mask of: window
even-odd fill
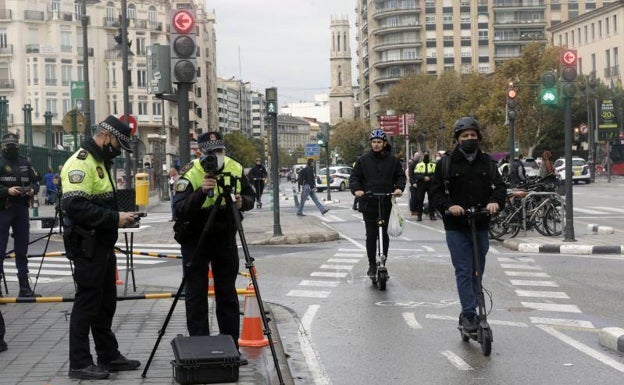
[[[150,6],[148,10],[148,19],[151,25],[152,24],[156,24],[157,22],[157,12],[155,7],[154,6]]]
[[[61,68],[61,84],[62,86],[66,86],[70,85],[71,79],[71,74],[72,66],[70,65],[62,65]]]
[[[489,40],[489,31],[487,30],[479,30],[478,32],[478,36],[479,40]]]
[[[144,101],[140,101],[139,103],[138,101],[138,114],[141,115],[148,115],[148,102]]]
[[[448,24],[454,23],[453,22],[453,14],[451,13],[444,13],[443,16],[443,23]]]
[[[77,69],[78,81],[82,81],[84,80],[83,73],[83,65],[78,65]]]
[[[146,70],[142,69],[138,70],[137,71],[137,86],[140,88],[147,88],[147,75]]]
[[[57,11],[57,13],[60,9],[60,0],[52,0],[51,3],[51,10],[53,11]]]
[[[436,22],[435,15],[426,14],[426,24],[435,24]]]
[[[157,116],[162,116],[162,102],[158,101],[154,101],[152,104],[152,115]]]
[[[136,45],[135,43],[136,50],[136,54],[139,56],[146,56],[146,48],[145,37],[136,37]]]
[[[129,4],[127,8],[127,19],[132,20],[136,19],[136,6],[133,4]]]
[[[8,41],[7,34],[6,30],[0,30],[0,48],[7,48],[8,46]]]
[[[113,21],[117,19],[117,13],[115,10],[115,6],[113,2],[108,2],[106,5],[106,19],[109,21]]]
[[[63,116],[71,110],[71,100],[67,98],[64,98],[62,101],[62,110]]]
[[[50,111],[55,117],[57,114],[57,103],[56,98],[46,98],[46,102],[45,100],[46,106],[46,111]]]
[[[71,42],[72,36],[71,30],[61,30],[60,32],[60,36],[61,52],[71,52],[72,50],[72,46]]]
[[[45,85],[56,85],[57,78],[56,77],[56,65],[54,64],[45,64]]]

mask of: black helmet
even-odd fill
[[[456,140],[462,131],[469,130],[473,130],[477,133],[479,141],[482,139],[478,121],[471,117],[462,117],[456,121],[454,125],[454,137]]]
[[[370,135],[370,140],[377,139],[382,139],[383,141],[387,141],[387,135],[383,130],[379,129],[376,129],[372,131]]]

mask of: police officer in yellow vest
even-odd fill
[[[255,193],[243,172],[243,166],[235,160],[225,155],[225,146],[222,135],[217,132],[208,132],[199,136],[198,145],[203,155],[200,159],[195,159],[181,169],[173,202],[176,219],[174,227],[175,239],[180,243],[183,257],[183,272],[186,276],[185,298],[188,333],[192,336],[209,335],[208,299],[207,301],[209,262],[213,272],[216,309],[216,315],[220,334],[231,335],[238,346],[240,324],[239,303],[235,284],[239,269],[239,259],[236,238],[237,229],[232,214],[232,207],[227,207],[223,198],[219,207],[214,206],[220,194],[230,193],[238,210],[244,211],[254,209]],[[218,210],[213,222],[205,229],[206,223],[212,210]],[[207,231],[204,244],[198,245],[203,230]],[[187,267],[197,247],[200,252],[193,260],[192,266]]]
[[[416,184],[416,190],[415,192],[417,221],[422,221],[423,205],[425,194],[426,192],[429,200],[430,200],[430,188],[434,172],[437,163],[430,161],[429,152],[425,152],[422,161],[418,162],[410,179],[410,184],[412,185]],[[435,212],[431,206],[429,209],[429,214],[430,220],[436,220]]]
[[[61,204],[64,215],[64,239],[67,256],[74,264],[74,278],[77,288],[71,314],[69,333],[69,378],[95,380],[108,378],[111,371],[133,370],[141,366],[139,361],[126,359],[118,350],[118,343],[111,327],[116,308],[117,292],[115,275],[116,261],[114,246],[118,237],[118,228],[132,226],[138,219],[138,212],[120,212],[117,207],[116,192],[110,170],[114,158],[124,150],[131,152],[129,141],[131,130],[127,125],[111,115],[98,125],[92,138],[85,139],[79,150],[66,161],[60,175],[63,188]],[[97,355],[97,365],[94,364],[90,350],[89,333],[91,333]]]

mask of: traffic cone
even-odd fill
[[[124,283],[119,277],[119,272],[117,266],[115,269],[115,273],[116,285],[123,285]]]
[[[213,276],[212,271],[213,270],[209,269],[208,274],[208,294],[210,295],[214,295],[214,280]]]
[[[241,335],[238,341],[240,346],[251,347],[262,347],[267,346],[269,342],[263,331],[263,325],[261,319],[261,315],[256,296],[252,286],[250,285],[247,290],[251,292],[251,294],[245,294],[244,307],[244,313],[242,331]]]

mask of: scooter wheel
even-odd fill
[[[490,356],[492,348],[492,340],[493,342],[492,331],[489,329],[480,329],[481,337],[480,341],[482,354],[485,356]]]
[[[388,275],[386,271],[379,271],[378,274],[378,284],[379,288],[381,291],[385,291],[386,289],[386,284],[388,279]]]
[[[461,327],[458,327],[462,341],[464,342],[468,342],[470,339],[469,335],[466,334]]]

